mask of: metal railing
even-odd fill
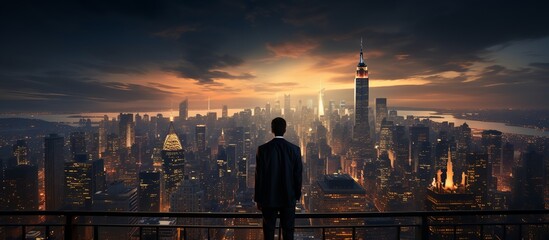
[[[311,222],[318,221],[325,221],[325,224],[296,225],[296,230],[318,230],[322,239],[330,238],[328,232],[340,229],[350,231],[350,239],[362,239],[361,231],[369,229],[380,229],[391,230],[395,239],[401,239],[401,231],[413,229],[411,239],[424,239],[437,238],[437,234],[450,234],[450,239],[457,239],[465,231],[473,232],[478,240],[495,234],[499,239],[521,239],[529,233],[524,234],[525,229],[535,227],[537,231],[536,239],[541,234],[543,238],[549,236],[549,210],[510,210],[508,211],[447,211],[425,212],[363,212],[341,213],[296,213],[296,219],[307,219]],[[144,230],[154,229],[155,239],[161,239],[160,233],[162,229],[176,229],[181,239],[187,239],[187,231],[194,229],[205,229],[207,239],[216,239],[209,233],[213,230],[231,229],[235,230],[250,229],[261,230],[260,224],[252,225],[218,224],[208,225],[177,224],[171,225],[157,225],[134,223],[99,223],[99,221],[80,221],[86,218],[100,217],[104,219],[121,218],[151,218],[155,217],[193,219],[261,219],[261,213],[226,213],[192,212],[181,213],[163,212],[159,213],[147,212],[103,212],[81,211],[0,211],[0,228],[21,228],[21,239],[25,239],[28,229],[40,227],[45,229],[45,239],[51,239],[50,229],[57,228],[63,229],[61,234],[64,239],[79,239],[77,228],[89,228],[93,229],[92,239],[100,239],[100,229],[109,227],[132,228],[137,230],[137,239],[142,239]],[[336,225],[329,222],[330,219],[352,219],[362,221],[362,224]],[[30,223],[10,221],[14,219],[21,219],[28,217],[41,217],[42,221]],[[381,223],[370,223],[372,219],[392,219]],[[485,229],[497,228],[496,232],[485,233]],[[55,221],[43,220],[47,218],[55,218]],[[277,227],[279,237],[281,229]],[[511,230],[515,235],[508,235]],[[443,229],[443,233],[437,231]]]

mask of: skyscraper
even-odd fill
[[[15,156],[17,165],[28,164],[30,163],[28,158],[29,152],[29,150],[27,144],[25,140],[17,140],[16,144],[13,145],[13,155]]]
[[[291,101],[290,94],[284,94],[284,117],[287,119],[291,118],[291,105],[290,107]]]
[[[507,142],[503,145],[502,154],[502,175],[508,176],[512,171],[512,167],[514,166],[514,145],[508,142]]]
[[[312,187],[310,205],[311,212],[361,212],[370,210],[368,206],[371,205],[366,198],[366,191],[350,176],[346,174],[332,174],[319,176],[319,180],[314,183]],[[365,220],[356,218],[346,218],[344,219],[321,219],[315,220],[315,224],[326,225],[363,225]],[[352,235],[352,231],[345,229],[330,229],[326,231],[326,239],[349,239]],[[365,234],[359,232],[359,236]]]
[[[128,114],[120,113],[119,120],[119,134],[120,148],[131,148],[131,147],[135,141],[135,123],[133,119],[133,114]]]
[[[107,148],[107,129],[109,122],[108,116],[105,116],[104,119],[99,122],[98,135],[98,156],[101,157],[102,157],[105,152]]]
[[[179,119],[182,120],[187,120],[188,116],[188,100],[186,97],[186,99],[182,101],[179,105]]]
[[[85,132],[71,132],[70,135],[70,144],[71,158],[74,158],[76,154],[84,154],[87,152],[86,147],[86,136]]]
[[[227,105],[223,105],[222,108],[222,118],[224,119],[228,118],[228,107]]]
[[[324,110],[324,89],[322,89],[319,91],[319,95],[318,110],[318,118],[319,120],[325,115]]]
[[[65,163],[65,205],[68,209],[77,210],[87,210],[91,209],[92,199],[93,191],[92,193],[93,183],[92,163],[88,162],[86,154],[80,154],[82,153],[74,155],[74,161]]]
[[[164,142],[163,148],[161,152],[162,160],[162,168],[165,176],[164,179],[165,183],[164,186],[168,197],[176,188],[180,184],[183,179],[184,173],[184,151],[180,141],[176,133],[172,122],[170,125],[169,130]]]
[[[502,132],[495,130],[486,130],[482,132],[482,146],[483,152],[488,154],[488,161],[490,165],[491,163],[492,169],[492,174],[497,177],[501,174],[502,166],[501,162],[502,158]]]
[[[206,125],[199,124],[201,125],[195,125],[195,141],[196,149],[198,152],[202,152],[206,150]]]
[[[45,168],[44,172],[45,176],[45,188],[46,206],[46,210],[58,210],[62,207],[64,196],[63,186],[64,180],[64,165],[65,161],[63,156],[64,138],[56,134],[51,134],[45,138],[45,158],[44,162]]]
[[[4,180],[4,188],[0,197],[4,199],[6,206],[1,206],[0,208],[5,208],[8,210],[28,210],[26,211],[38,210],[39,199],[38,198],[38,172],[37,167],[29,165],[23,164],[6,169]]]
[[[427,185],[433,173],[432,174],[433,163],[431,159],[431,146],[429,138],[429,127],[419,125],[417,126],[413,126],[409,128],[410,136],[410,152],[412,163],[413,170],[418,173],[418,176],[423,187]]]
[[[386,118],[388,117],[387,100],[386,98],[376,98],[376,119],[375,124],[376,128],[375,131],[379,133],[382,122],[384,119],[387,120]]]
[[[364,61],[363,56],[362,41],[361,46],[359,61],[356,72],[355,81],[355,111],[353,138],[358,140],[362,142],[366,142],[369,138],[370,134],[368,112],[369,114],[369,84],[368,69],[366,64]]]
[[[139,173],[139,186],[138,191],[139,205],[138,210],[148,212],[159,212],[161,208],[160,209],[161,199],[161,193],[163,192],[162,185],[162,180],[160,172],[152,171],[143,171]]]

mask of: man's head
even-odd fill
[[[279,117],[275,118],[274,118],[271,123],[271,127],[272,133],[276,136],[283,136],[286,131],[286,122],[283,118]]]

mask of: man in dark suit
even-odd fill
[[[282,235],[284,240],[294,240],[295,210],[296,201],[300,199],[301,195],[302,181],[302,167],[301,152],[299,147],[285,140],[283,136],[286,130],[286,122],[283,118],[277,117],[271,121],[271,129],[276,138],[258,147],[256,159],[255,191],[254,200],[257,204],[258,209],[262,211],[263,219],[263,231],[265,240],[274,239],[274,234],[277,215],[280,212],[280,225],[282,229]]]

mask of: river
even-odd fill
[[[438,122],[442,122],[446,121],[455,123],[455,126],[461,125],[466,122],[471,129],[486,130],[491,129],[500,131],[504,133],[519,134],[524,135],[545,137],[549,137],[549,131],[543,131],[535,129],[517,126],[510,126],[503,123],[471,120],[459,119],[450,114],[439,114],[435,111],[423,110],[397,110],[398,115],[405,117],[409,115],[418,116],[430,116],[436,118],[429,118],[433,121]],[[92,122],[98,122],[105,115],[112,119],[118,116],[120,112],[99,112],[95,113],[63,114],[0,114],[0,118],[5,118],[12,117],[38,119],[53,122],[61,122],[73,125],[79,121],[79,116],[86,118],[91,118]],[[139,112],[140,115],[148,114],[150,116],[155,116],[159,113],[165,117],[178,116],[178,111],[162,111],[160,112]],[[205,115],[209,110],[189,110],[189,116],[194,116],[197,114]],[[244,109],[228,109],[228,115],[231,116],[235,113],[242,111]],[[221,117],[221,109],[212,109],[211,111],[216,112],[218,117]]]

